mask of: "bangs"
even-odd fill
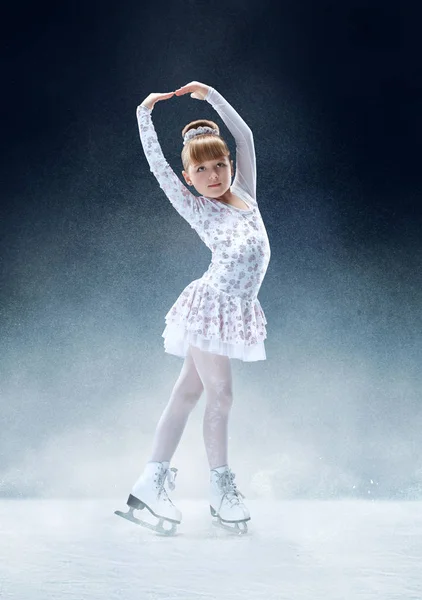
[[[206,161],[214,160],[223,156],[229,156],[230,154],[228,147],[224,140],[215,136],[205,136],[201,139],[198,139],[190,142],[186,148],[186,152],[185,157],[190,165],[202,163]]]

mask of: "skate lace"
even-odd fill
[[[167,480],[170,491],[175,489],[175,481],[178,470],[176,468],[172,467],[173,468],[160,471],[157,475],[157,481],[156,479],[158,494],[157,494],[159,499],[162,495],[165,501],[167,501],[173,504],[168,495],[165,486]]]
[[[229,469],[221,473],[217,472],[218,478],[217,483],[222,493],[223,491],[223,500],[226,499],[232,505],[241,503],[240,497],[242,498],[246,497],[237,489],[236,483],[234,482],[235,474]]]

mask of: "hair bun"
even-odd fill
[[[218,135],[220,134],[220,130],[217,124],[213,121],[205,119],[202,119],[198,120],[192,121],[185,126],[182,131],[181,134],[183,138],[185,137],[186,133],[192,129],[195,129],[201,127],[208,127],[211,129],[216,129],[218,133]]]
[[[184,139],[183,144],[184,145],[190,140],[194,137],[205,134],[212,135],[219,135],[219,133],[217,129],[205,126],[205,127],[201,126],[201,127],[189,129],[189,131],[184,135]]]

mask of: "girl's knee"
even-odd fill
[[[233,405],[233,395],[230,390],[229,392],[217,394],[213,393],[207,395],[207,405],[214,410],[223,413],[228,413]]]
[[[175,402],[194,406],[198,401],[203,391],[203,386],[198,386],[194,388],[190,387],[180,386],[176,385],[173,389],[172,394],[172,398]]]
[[[213,395],[218,398],[222,402],[229,403],[233,401],[233,393],[231,380],[225,379],[214,379],[211,385],[209,385],[210,395]]]

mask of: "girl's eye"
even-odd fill
[[[225,166],[225,163],[218,163],[217,166],[221,165]],[[205,167],[200,167],[196,170],[199,171],[199,169],[200,169]]]

